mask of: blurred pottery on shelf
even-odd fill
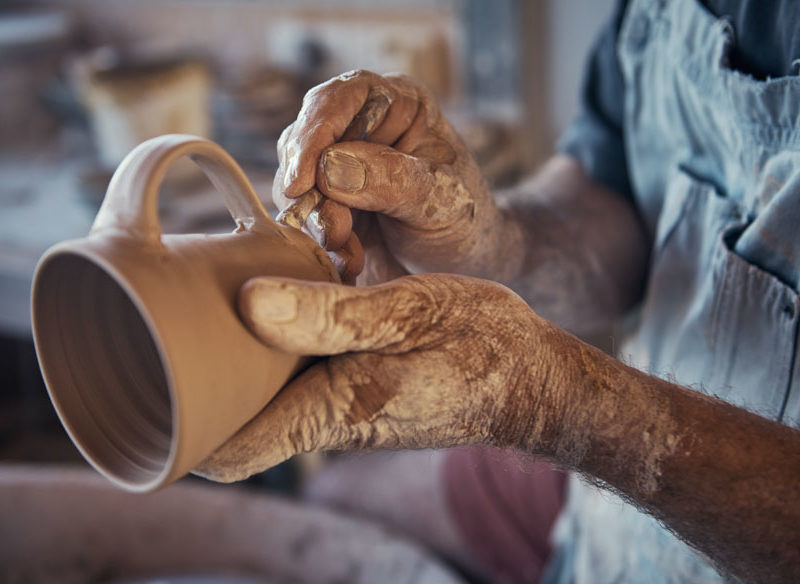
[[[212,99],[212,110],[216,139],[241,162],[259,166],[277,168],[278,162],[275,143],[283,130],[294,121],[298,114],[305,90],[299,75],[272,67],[264,67],[225,80]]]
[[[211,116],[210,111],[211,75],[207,64],[199,60],[185,59],[133,62],[100,67],[90,58],[80,65],[76,65],[75,78],[89,117],[101,165],[108,169],[114,169],[133,148],[144,140],[168,133],[190,134],[205,137],[211,137]]]
[[[129,154],[115,173],[88,237],[55,245],[41,258],[33,281],[32,320],[37,355],[52,400],[65,427],[87,461],[120,487],[139,492],[155,490],[185,475],[260,411],[306,360],[270,349],[259,342],[240,321],[236,307],[238,288],[252,276],[267,275],[322,281],[340,280],[324,251],[299,230],[276,224],[265,211],[240,167],[217,144],[195,136],[167,135],[144,142]],[[170,164],[187,155],[202,169],[221,194],[238,227],[233,233],[217,235],[162,235],[158,220],[158,188]]]

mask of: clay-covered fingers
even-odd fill
[[[353,227],[353,221],[352,214],[349,208],[335,201],[325,198],[314,208],[309,212],[302,227],[303,231],[312,237],[320,246],[329,251],[335,251],[343,247],[350,237]],[[281,180],[281,170],[279,170],[273,185],[272,200],[282,215],[292,205],[296,205],[299,199],[290,199],[284,196],[281,189],[275,185]]]
[[[356,278],[364,268],[365,262],[365,253],[360,241],[353,229],[353,217],[350,209],[334,201],[328,199],[324,200],[306,216],[302,226],[293,222],[285,221],[295,227],[301,227],[302,231],[314,239],[318,245],[327,251],[330,259],[345,284],[355,284]],[[276,197],[282,214],[297,200]]]
[[[320,191],[331,199],[349,207],[396,216],[408,212],[408,207],[418,204],[425,199],[432,185],[432,168],[426,161],[401,153],[388,146],[363,142],[346,142],[331,146],[322,153],[316,169],[316,182]]]
[[[359,288],[323,283],[313,283],[281,278],[255,278],[244,284],[239,295],[239,312],[246,324],[265,344],[293,353],[319,355],[330,355],[354,351],[370,351],[384,353],[395,353],[409,350],[421,343],[428,343],[439,334],[433,327],[443,303],[450,295],[447,289],[438,283],[439,277],[429,275],[424,277],[414,276],[400,278],[378,286]]]
[[[351,212],[348,207],[329,199],[325,199],[308,215],[303,230],[310,235],[320,246],[329,251],[335,251],[341,249],[348,241],[352,235],[353,221]]]
[[[471,199],[470,195],[461,185],[459,178],[451,169],[435,165],[428,159],[402,153],[391,147],[367,142],[344,142],[329,147],[322,153],[316,172],[316,185],[320,192],[330,199],[351,208],[383,214],[420,229],[434,229],[451,224],[458,217],[464,213]]]
[[[429,274],[399,278],[381,285],[363,288],[279,278],[257,278],[245,283],[239,294],[239,311],[246,324],[267,345],[290,353],[327,356],[296,377],[252,420],[198,468],[197,473],[222,482],[242,479],[304,451],[373,447],[394,448],[447,447],[468,442],[494,440],[496,427],[527,430],[531,417],[516,399],[525,388],[539,386],[528,378],[530,370],[548,380],[549,370],[529,366],[546,362],[534,355],[542,344],[533,332],[541,324],[523,300],[497,283],[460,276]]]
[[[388,429],[388,423],[376,420],[397,392],[398,363],[387,363],[388,358],[376,354],[360,353],[337,356],[316,363],[286,385],[260,413],[196,468],[193,473],[218,482],[230,482],[239,481],[280,463],[297,454],[308,452],[384,446],[398,447],[398,433]]]
[[[350,285],[354,285],[357,277],[363,270],[365,263],[365,252],[358,236],[352,231],[347,240],[343,246],[336,250],[328,252],[328,256],[339,274],[343,283]]]
[[[195,469],[193,473],[218,482],[232,482],[242,480],[284,461],[299,453],[342,447],[350,441],[350,433],[341,423],[346,404],[343,396],[334,393],[327,364],[321,363],[313,366],[287,385],[269,404],[266,408]]]
[[[383,118],[371,132],[369,139],[387,144],[395,142],[407,129],[416,117],[418,109],[418,90],[416,86],[400,78],[391,79],[366,71],[353,71],[334,78],[310,90],[303,100],[303,105],[296,121],[285,130],[278,143],[279,159],[283,171],[281,187],[286,198],[295,198],[314,186],[314,173],[317,162],[322,151],[340,139],[366,103],[373,88],[379,87],[391,103]]]

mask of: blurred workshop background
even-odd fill
[[[158,134],[178,132],[202,135],[216,140],[239,161],[269,208],[272,175],[277,167],[276,141],[282,129],[295,118],[305,91],[330,77],[354,68],[405,72],[425,82],[474,151],[488,179],[498,188],[511,184],[543,160],[575,111],[583,59],[595,34],[612,9],[612,0],[105,0],[0,0],[0,462],[47,463],[69,461],[84,464],[58,423],[41,380],[31,340],[29,312],[30,283],[37,259],[52,243],[86,235],[116,165],[137,143]],[[218,232],[232,226],[221,200],[190,163],[174,168],[163,188],[161,216],[166,232]],[[304,469],[288,464],[254,479],[249,486],[291,492]]]

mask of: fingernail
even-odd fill
[[[298,301],[296,295],[281,284],[261,282],[257,285],[256,300],[253,307],[253,318],[256,322],[277,323],[287,323],[295,320],[298,313]]]
[[[364,166],[360,160],[351,154],[335,150],[326,153],[323,163],[324,172],[329,186],[337,190],[350,191],[356,191],[360,190],[364,187],[366,179],[366,172]]]

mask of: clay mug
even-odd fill
[[[336,282],[339,277],[323,250],[300,230],[276,224],[267,214],[239,166],[221,147],[207,140],[189,135],[165,135],[142,143],[126,157],[115,173],[88,237],[61,243],[47,251],[37,266],[32,291],[32,317],[35,346],[50,397],[68,433],[86,459],[115,484],[133,492],[151,492],[185,475],[259,412],[304,363],[303,357],[273,350],[260,343],[240,321],[235,307],[239,287],[252,276],[267,275]],[[221,194],[237,226],[233,233],[217,235],[161,235],[158,219],[158,188],[169,166],[182,156],[189,156],[203,171]]]

